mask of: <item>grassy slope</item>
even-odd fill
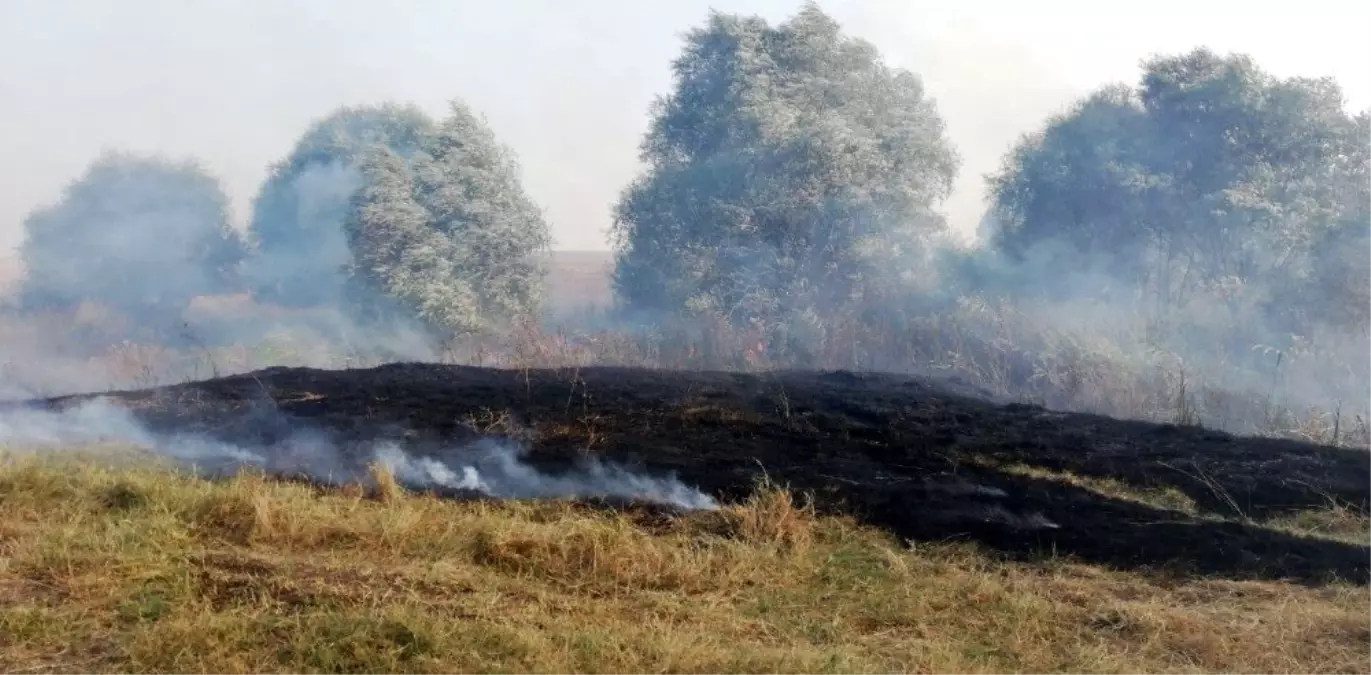
[[[849,521],[814,517],[779,491],[764,489],[747,505],[680,518],[602,512],[564,503],[456,503],[384,489],[373,498],[357,490],[324,491],[250,477],[215,484],[135,464],[116,469],[84,457],[39,460],[11,455],[0,467],[0,671],[291,671],[370,672],[427,671],[1145,671],[1367,671],[1371,633],[1366,588],[1341,585],[1314,588],[1271,582],[1160,579],[1057,560],[1034,564],[1000,562],[970,547],[920,544],[913,548]]]

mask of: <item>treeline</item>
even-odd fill
[[[717,12],[689,33],[673,66],[674,88],[655,102],[640,153],[647,167],[623,192],[614,210],[615,290],[620,316],[638,321],[703,317],[758,331],[772,348],[802,358],[840,316],[866,323],[929,297],[930,278],[941,295],[991,292],[1008,297],[1075,298],[1107,290],[1145,310],[1166,313],[1203,300],[1299,334],[1314,324],[1364,331],[1371,323],[1371,185],[1368,114],[1348,115],[1339,86],[1331,79],[1275,78],[1244,55],[1220,55],[1205,49],[1147,60],[1136,84],[1104,86],[1021,141],[993,176],[983,247],[966,251],[948,247],[939,203],[949,194],[960,163],[918,75],[886,65],[873,45],[850,36],[813,4],[783,23]],[[19,303],[26,310],[68,310],[89,300],[153,326],[174,327],[193,296],[245,292],[262,302],[298,309],[333,308],[362,323],[413,322],[438,341],[496,330],[538,310],[549,224],[521,186],[517,160],[473,110],[455,100],[440,120],[414,107],[390,104],[343,108],[314,123],[266,179],[254,202],[246,237],[232,228],[221,183],[199,164],[120,154],[103,155],[52,204],[28,216],[21,252],[27,272]]]
[[[21,254],[28,272],[19,299],[23,309],[69,311],[84,302],[96,302],[136,320],[154,332],[180,330],[182,312],[196,296],[248,292],[257,300],[295,309],[338,308],[359,323],[413,320],[439,338],[484,331],[511,317],[537,309],[542,279],[537,255],[550,241],[547,222],[522,189],[514,157],[470,109],[453,101],[444,120],[433,120],[413,106],[386,105],[343,108],[311,125],[286,159],[273,166],[254,203],[246,238],[229,225],[228,201],[218,180],[197,164],[123,154],[104,155],[64,192],[62,200],[29,216]]]
[[[1148,60],[1137,87],[1111,86],[1098,91],[1019,144],[991,180],[993,207],[989,245],[1019,262],[1030,258],[1058,269],[1072,269],[1087,260],[1129,286],[1148,288],[1151,299],[1165,308],[1181,305],[1194,296],[1224,297],[1231,303],[1250,303],[1289,330],[1316,320],[1366,327],[1371,304],[1367,258],[1371,253],[1370,114],[1347,115],[1339,86],[1330,79],[1278,79],[1262,71],[1249,57],[1200,51]]]

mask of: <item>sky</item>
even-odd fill
[[[499,138],[519,155],[527,191],[544,209],[559,250],[606,250],[611,205],[638,170],[638,147],[652,99],[670,88],[670,63],[681,46],[682,33],[705,19],[710,8],[783,20],[799,9],[801,0],[481,0],[0,0],[0,257],[22,241],[22,221],[30,209],[53,202],[103,149],[197,157],[225,182],[240,227],[269,165],[285,156],[308,124],[339,106],[392,101],[416,103],[438,117],[448,99],[459,97],[485,116]],[[1114,3],[1055,0],[821,0],[820,5],[853,34],[875,43],[890,64],[918,72],[947,123],[947,134],[964,159],[960,177],[943,209],[959,232],[972,233],[982,212],[984,178],[1016,140],[1083,95],[1108,82],[1136,82],[1141,59],[1206,45],[1221,52],[1247,52],[1276,76],[1332,76],[1340,80],[1352,110],[1371,106],[1371,3],[1313,0],[1292,4],[1203,0]]]

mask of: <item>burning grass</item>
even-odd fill
[[[1006,562],[964,545],[908,545],[846,519],[820,517],[788,492],[764,485],[745,503],[677,517],[650,510],[611,511],[567,502],[454,502],[405,492],[378,472],[384,490],[321,489],[248,475],[215,483],[131,462],[10,455],[0,469],[0,671],[317,671],[340,672],[566,671],[1156,671],[1365,672],[1371,655],[1367,589],[1349,585],[1309,587],[1277,583],[1161,578],[1091,567],[1063,559],[1031,564]]]

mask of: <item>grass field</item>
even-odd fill
[[[845,519],[817,517],[788,492],[762,485],[745,504],[679,516],[647,511],[610,512],[568,502],[517,503],[455,502],[404,493],[378,469],[379,490],[310,488],[249,475],[214,483],[133,461],[101,461],[96,454],[8,458],[0,469],[0,605],[0,670],[7,672],[125,672],[790,671],[1367,672],[1371,631],[1365,587],[1203,579],[1163,579],[1055,559],[1033,564],[1003,561],[967,545],[904,543]]]
[[[1047,672],[1371,672],[1371,598],[1368,593],[1367,421],[1352,405],[1302,411],[1195,385],[1186,372],[1139,367],[1133,354],[1063,339],[1009,313],[971,308],[851,342],[938,375],[938,381],[846,372],[788,374],[752,351],[751,335],[653,336],[532,329],[478,354],[485,369],[419,364],[341,371],[365,364],[304,339],[182,349],[120,342],[98,356],[0,362],[0,375],[69,390],[136,387],[114,397],[158,433],[209,433],[263,452],[305,424],[359,447],[400,429],[396,443],[454,451],[462,433],[526,436],[534,464],[551,469],[586,456],[649,463],[732,503],[717,511],[682,513],[645,505],[622,509],[565,501],[456,501],[407,492],[382,468],[362,485],[326,488],[247,475],[221,482],[199,479],[125,448],[80,448],[37,454],[0,447],[0,672]],[[608,255],[565,253],[553,261],[549,303],[571,318],[608,301]],[[0,326],[0,344],[50,347],[76,324],[100,326],[103,313]],[[1150,424],[981,401],[976,393],[1165,424]],[[1302,364],[1278,384],[1289,391],[1323,372]],[[1321,444],[1214,434],[1200,423]],[[750,498],[736,501],[763,474],[795,489],[760,483]],[[256,369],[300,362],[333,369]],[[1014,524],[1031,516],[1045,517],[1048,529]]]

